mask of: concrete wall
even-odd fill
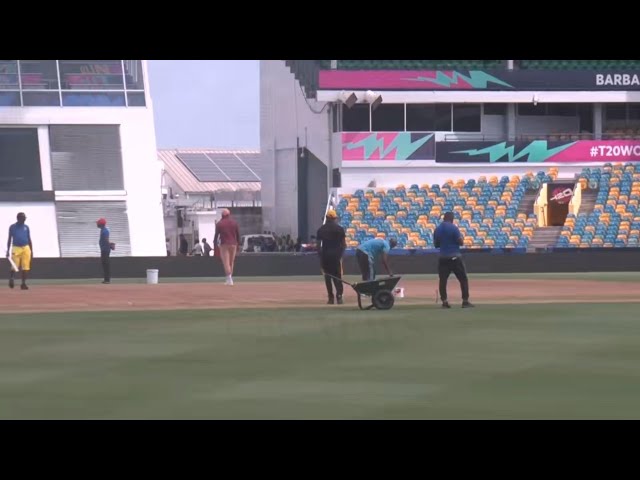
[[[258,234],[263,232],[262,227],[263,222],[262,217],[262,211],[260,207],[236,207],[230,209],[232,216],[238,224],[241,236],[244,235]]]
[[[24,202],[0,202],[0,252],[5,253],[9,226],[16,222],[16,214],[23,211],[27,217],[26,224],[29,226],[33,243],[34,257],[60,257],[60,251],[58,241],[58,233],[56,217],[56,210],[53,202],[34,203]]]
[[[548,253],[524,254],[496,254],[484,252],[470,252],[465,255],[465,263],[470,274],[483,273],[519,273],[640,271],[640,249],[607,249],[603,250],[577,250]],[[126,258],[118,257],[112,259],[112,271],[116,284],[118,278],[146,278],[146,269],[153,268],[158,269],[161,280],[173,277],[220,277],[224,275],[221,263],[218,258],[184,257],[164,257],[154,258]],[[235,262],[235,277],[310,275],[317,277],[319,291],[323,291],[323,281],[319,274],[318,258],[316,254],[293,255],[289,254],[240,254]],[[74,258],[70,259],[35,259],[31,274],[32,278],[41,279],[63,278],[67,279],[90,278],[101,278],[100,259],[90,258]],[[394,272],[401,274],[437,274],[437,254],[392,256],[390,262]],[[345,275],[357,275],[358,271],[354,255],[344,257]],[[432,298],[433,291],[421,293],[426,297]],[[473,277],[470,289],[473,296]],[[458,288],[455,284],[449,288]]]
[[[262,169],[261,174],[264,230],[297,236],[298,229],[297,192],[297,150],[298,146],[307,148],[327,166],[330,174],[332,160],[329,124],[329,107],[318,113],[325,105],[304,97],[299,84],[283,60],[265,60],[260,62],[260,105]]]

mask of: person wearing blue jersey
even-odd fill
[[[454,217],[453,212],[445,212],[443,221],[436,229],[434,233],[434,243],[435,247],[440,249],[440,254],[438,262],[439,286],[439,292],[443,308],[451,308],[447,296],[447,284],[450,274],[454,273],[460,284],[461,288],[463,302],[461,307],[468,308],[475,306],[469,302],[469,286],[466,268],[461,255],[460,248],[463,244],[463,238],[457,226],[453,223]]]
[[[100,230],[99,245],[101,256],[101,261],[104,277],[102,284],[111,284],[111,279],[110,258],[111,250],[115,250],[115,244],[110,241],[110,231],[107,225],[106,219],[101,218],[95,223]]]
[[[29,290],[26,282],[28,274],[31,268],[32,252],[32,244],[29,227],[26,224],[26,216],[23,212],[17,213],[17,223],[10,225],[8,239],[6,257],[11,259],[21,272],[22,279],[21,290]],[[13,267],[10,272],[9,283],[9,288],[14,288],[14,272]]]

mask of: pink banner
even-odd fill
[[[640,161],[640,140],[584,140],[574,142],[569,146],[546,160],[548,162],[568,163],[587,162],[635,162]]]
[[[347,161],[378,160],[394,160],[398,161],[411,160],[435,160],[435,138],[433,133],[429,132],[367,132],[363,133],[342,133],[342,160]]]
[[[319,74],[319,84],[321,89],[329,90],[346,88],[375,89],[399,89],[426,90],[451,89],[451,84],[455,84],[456,89],[471,89],[475,88],[464,78],[453,71],[432,71],[402,70],[380,71],[364,71],[322,70]],[[448,80],[443,82],[441,78]]]

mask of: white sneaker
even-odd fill
[[[233,286],[234,284],[233,279],[229,279],[227,284],[230,286]]]

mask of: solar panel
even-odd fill
[[[230,180],[225,175],[206,155],[199,153],[193,154],[185,153],[181,153],[176,155],[198,180],[202,182],[225,182]]]
[[[260,180],[235,156],[226,154],[218,154],[208,153],[207,155],[230,179],[230,181],[247,182],[252,182]]]
[[[238,154],[244,163],[260,177],[261,173],[261,158],[260,154]]]

